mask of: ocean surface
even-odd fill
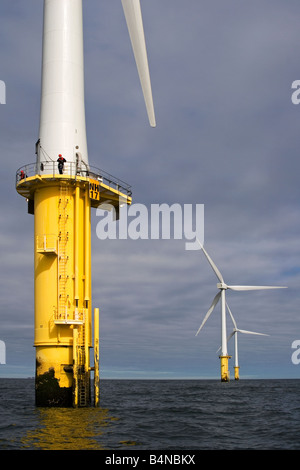
[[[243,380],[224,383],[214,380],[101,380],[101,406],[97,408],[68,409],[64,408],[36,408],[34,402],[34,379],[2,379],[0,381],[0,450],[106,450],[110,451],[159,450],[169,451],[210,450],[300,450],[300,380]]]

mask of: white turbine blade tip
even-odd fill
[[[214,298],[212,303],[202,322],[202,323],[199,328],[195,336],[197,336],[202,328],[213,311],[218,302],[220,298],[221,294],[219,291]]]
[[[142,88],[149,121],[151,127],[156,127],[156,123],[154,109],[151,84],[149,69],[146,46],[144,32],[140,1],[141,0],[121,0],[130,37],[134,55]]]
[[[255,332],[244,330],[238,329],[237,331],[241,333],[248,334],[259,335],[268,336],[270,335],[266,334]]]
[[[227,285],[228,289],[238,291],[258,290],[279,289],[285,288],[287,287],[277,286],[249,286],[231,285]]]
[[[213,261],[204,248],[204,247],[200,242],[198,239],[197,240],[201,247],[203,251],[203,252],[212,268],[216,275],[218,279],[221,283],[224,283],[224,280],[221,273]]]

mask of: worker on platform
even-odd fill
[[[63,174],[64,163],[66,162],[65,158],[63,158],[61,154],[59,154],[59,158],[57,159],[58,165],[58,169],[60,174]]]

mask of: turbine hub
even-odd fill
[[[228,286],[224,283],[218,283],[217,286],[219,289],[226,289],[224,290],[228,289]]]

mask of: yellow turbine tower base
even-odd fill
[[[100,203],[108,201],[118,210],[120,202],[131,204],[130,190],[120,191],[119,187],[115,189],[103,181],[102,175],[93,173],[83,176],[71,170],[69,174],[57,175],[53,166],[53,172],[39,175],[37,165],[27,165],[22,172],[17,172],[16,190],[28,200],[28,212],[34,215],[34,290],[35,326],[34,345],[36,349],[36,406],[83,407],[91,405],[90,373],[94,370],[94,404],[99,407],[99,309],[94,309],[94,367],[90,367],[90,349],[92,345],[91,270],[91,207],[98,207]],[[33,171],[33,176],[27,174]]]
[[[235,366],[234,368],[234,372],[235,380],[239,380],[239,366]]]
[[[35,285],[35,340],[37,365],[36,370],[36,405],[41,406],[72,406],[87,406],[90,401],[89,349],[91,345],[91,251],[90,216],[91,204],[89,196],[89,184],[79,178],[71,181],[56,180],[40,183],[34,193]],[[73,357],[74,329],[77,333],[76,341],[77,367],[73,369]],[[73,404],[74,384],[78,388],[77,399]]]
[[[230,378],[230,375],[228,365],[228,359],[232,357],[227,355],[226,355],[224,356],[218,356],[220,357],[221,367],[221,381],[224,382],[229,382]]]

